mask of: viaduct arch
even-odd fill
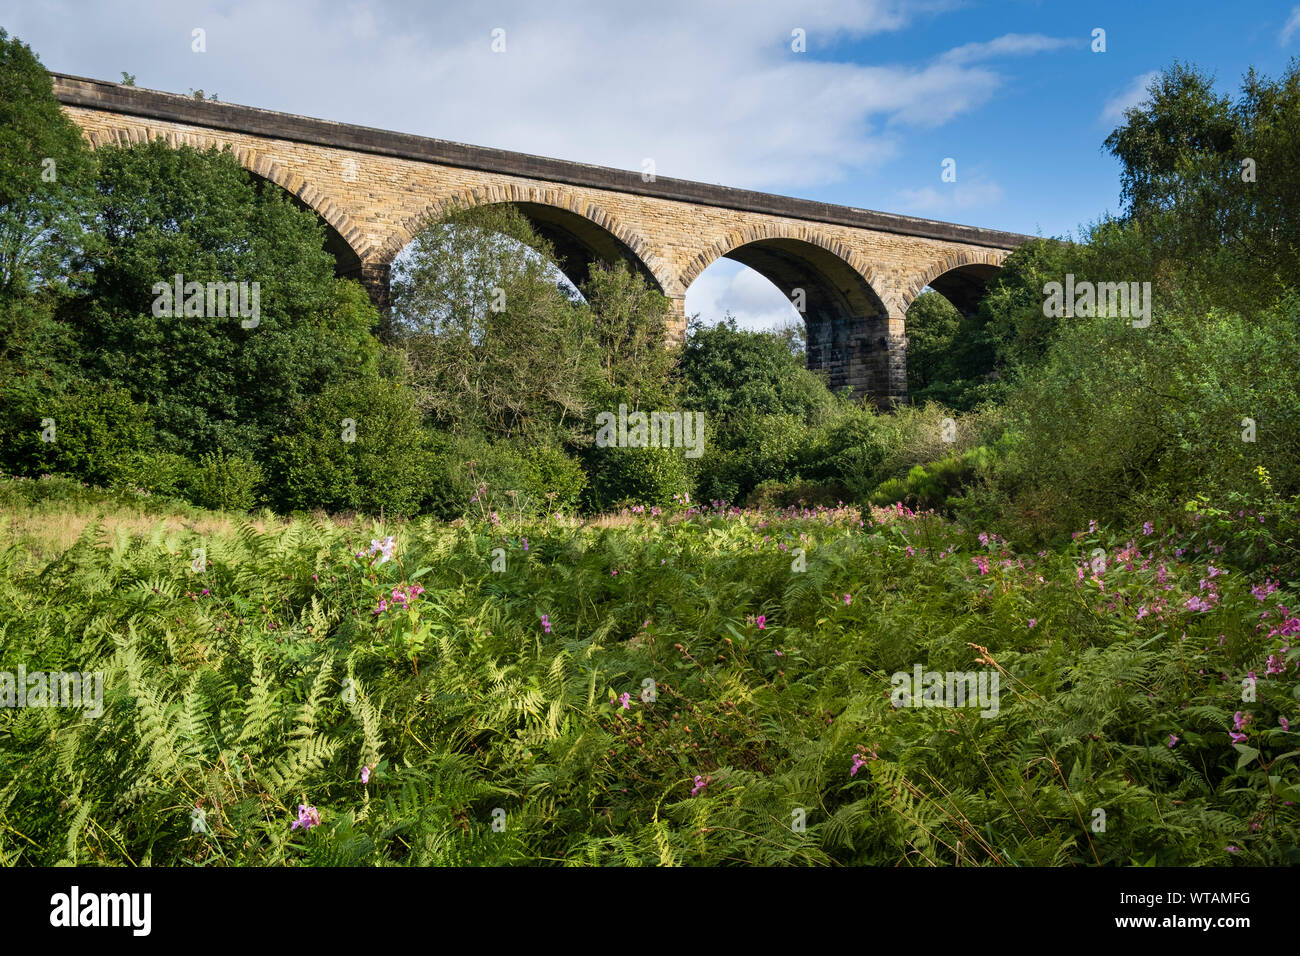
[[[967,315],[977,306],[984,287],[1010,251],[1034,237],[662,177],[645,179],[639,171],[611,169],[210,101],[56,73],[52,75],[56,97],[93,146],[163,138],[171,145],[228,148],[245,168],[288,192],[324,220],[340,274],[360,279],[380,308],[387,307],[390,263],[429,217],[481,203],[513,203],[555,247],[558,267],[577,285],[593,260],[625,261],[673,303],[672,340],[685,337],[685,289],[715,260],[723,256],[753,267],[789,296],[808,322],[808,367],[826,372],[831,387],[886,403],[906,400],[905,315],[910,302],[929,285]]]

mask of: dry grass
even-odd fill
[[[74,544],[91,524],[102,522],[104,529],[100,538],[108,545],[118,528],[124,528],[129,533],[139,535],[146,534],[161,526],[166,532],[191,531],[205,535],[219,535],[231,532],[236,526],[238,516],[212,513],[196,518],[175,515],[161,516],[122,506],[109,508],[88,506],[78,507],[64,503],[53,507],[48,505],[0,509],[0,548],[18,546],[39,561],[52,561]],[[278,520],[271,522],[258,519],[251,522],[262,531],[270,524],[288,524]]]

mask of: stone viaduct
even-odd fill
[[[674,340],[685,335],[684,297],[689,286],[716,258],[727,257],[753,267],[805,309],[809,368],[826,370],[830,386],[887,403],[906,399],[905,314],[913,299],[928,286],[946,296],[963,314],[971,311],[1008,252],[1033,237],[675,179],[515,153],[182,96],[56,73],[52,75],[56,98],[94,146],[163,138],[171,145],[228,148],[246,169],[288,191],[324,221],[339,274],[360,279],[380,308],[386,308],[390,264],[426,221],[457,208],[486,203],[513,203],[555,247],[558,267],[577,285],[592,261],[624,261],[647,278],[675,307]]]

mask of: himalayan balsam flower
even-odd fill
[[[1037,622],[1035,618],[1030,618],[1028,622],[1028,627],[1031,629],[1035,627]]]
[[[382,564],[393,558],[395,554],[395,540],[393,536],[387,536],[381,541],[376,539],[372,539],[370,548],[366,555],[372,556],[378,553],[381,557],[379,563]]]
[[[701,791],[707,787],[709,782],[704,776],[696,775],[694,778],[694,786],[691,792],[691,796],[697,796]]]
[[[1168,747],[1173,748],[1176,744],[1180,738],[1175,735],[1171,733],[1169,736]]]
[[[867,761],[861,753],[855,753],[853,756],[853,764],[850,772],[851,776],[855,776],[859,769],[866,765]]]
[[[551,625],[547,614],[541,614],[541,622],[544,628],[544,632],[548,634],[551,633]]]
[[[372,771],[376,765],[372,764],[361,767],[360,779],[363,784],[368,784],[370,777]]]
[[[611,706],[621,703],[622,709],[626,710],[630,709],[630,694],[626,692],[615,698],[611,698],[610,703]]]
[[[1289,732],[1289,721],[1284,717],[1279,717],[1279,724],[1283,730]]]
[[[308,829],[321,823],[321,819],[319,811],[314,807],[310,807],[300,804],[298,818],[291,826],[291,831],[300,827]]]
[[[756,622],[758,629],[765,629],[766,623],[765,625],[766,619],[765,615],[761,615],[757,617]]]
[[[847,607],[851,605],[851,595],[847,593],[842,596]]]

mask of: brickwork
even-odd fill
[[[452,209],[484,203],[513,203],[533,212],[540,232],[572,250],[572,257],[624,258],[649,277],[673,303],[677,314],[673,335],[679,341],[685,330],[684,297],[691,282],[716,259],[725,255],[754,266],[792,298],[800,288],[807,301],[810,367],[826,368],[833,387],[850,385],[856,394],[897,401],[907,394],[903,342],[906,309],[925,285],[966,273],[966,289],[974,288],[1026,237],[671,180],[646,183],[636,174],[470,147],[124,87],[55,74],[55,89],[66,110],[94,146],[163,137],[170,145],[229,148],[242,165],[300,198],[334,229],[360,261],[359,275],[379,304],[386,305],[388,266],[425,222]],[[426,154],[449,157],[445,162],[419,158]]]

